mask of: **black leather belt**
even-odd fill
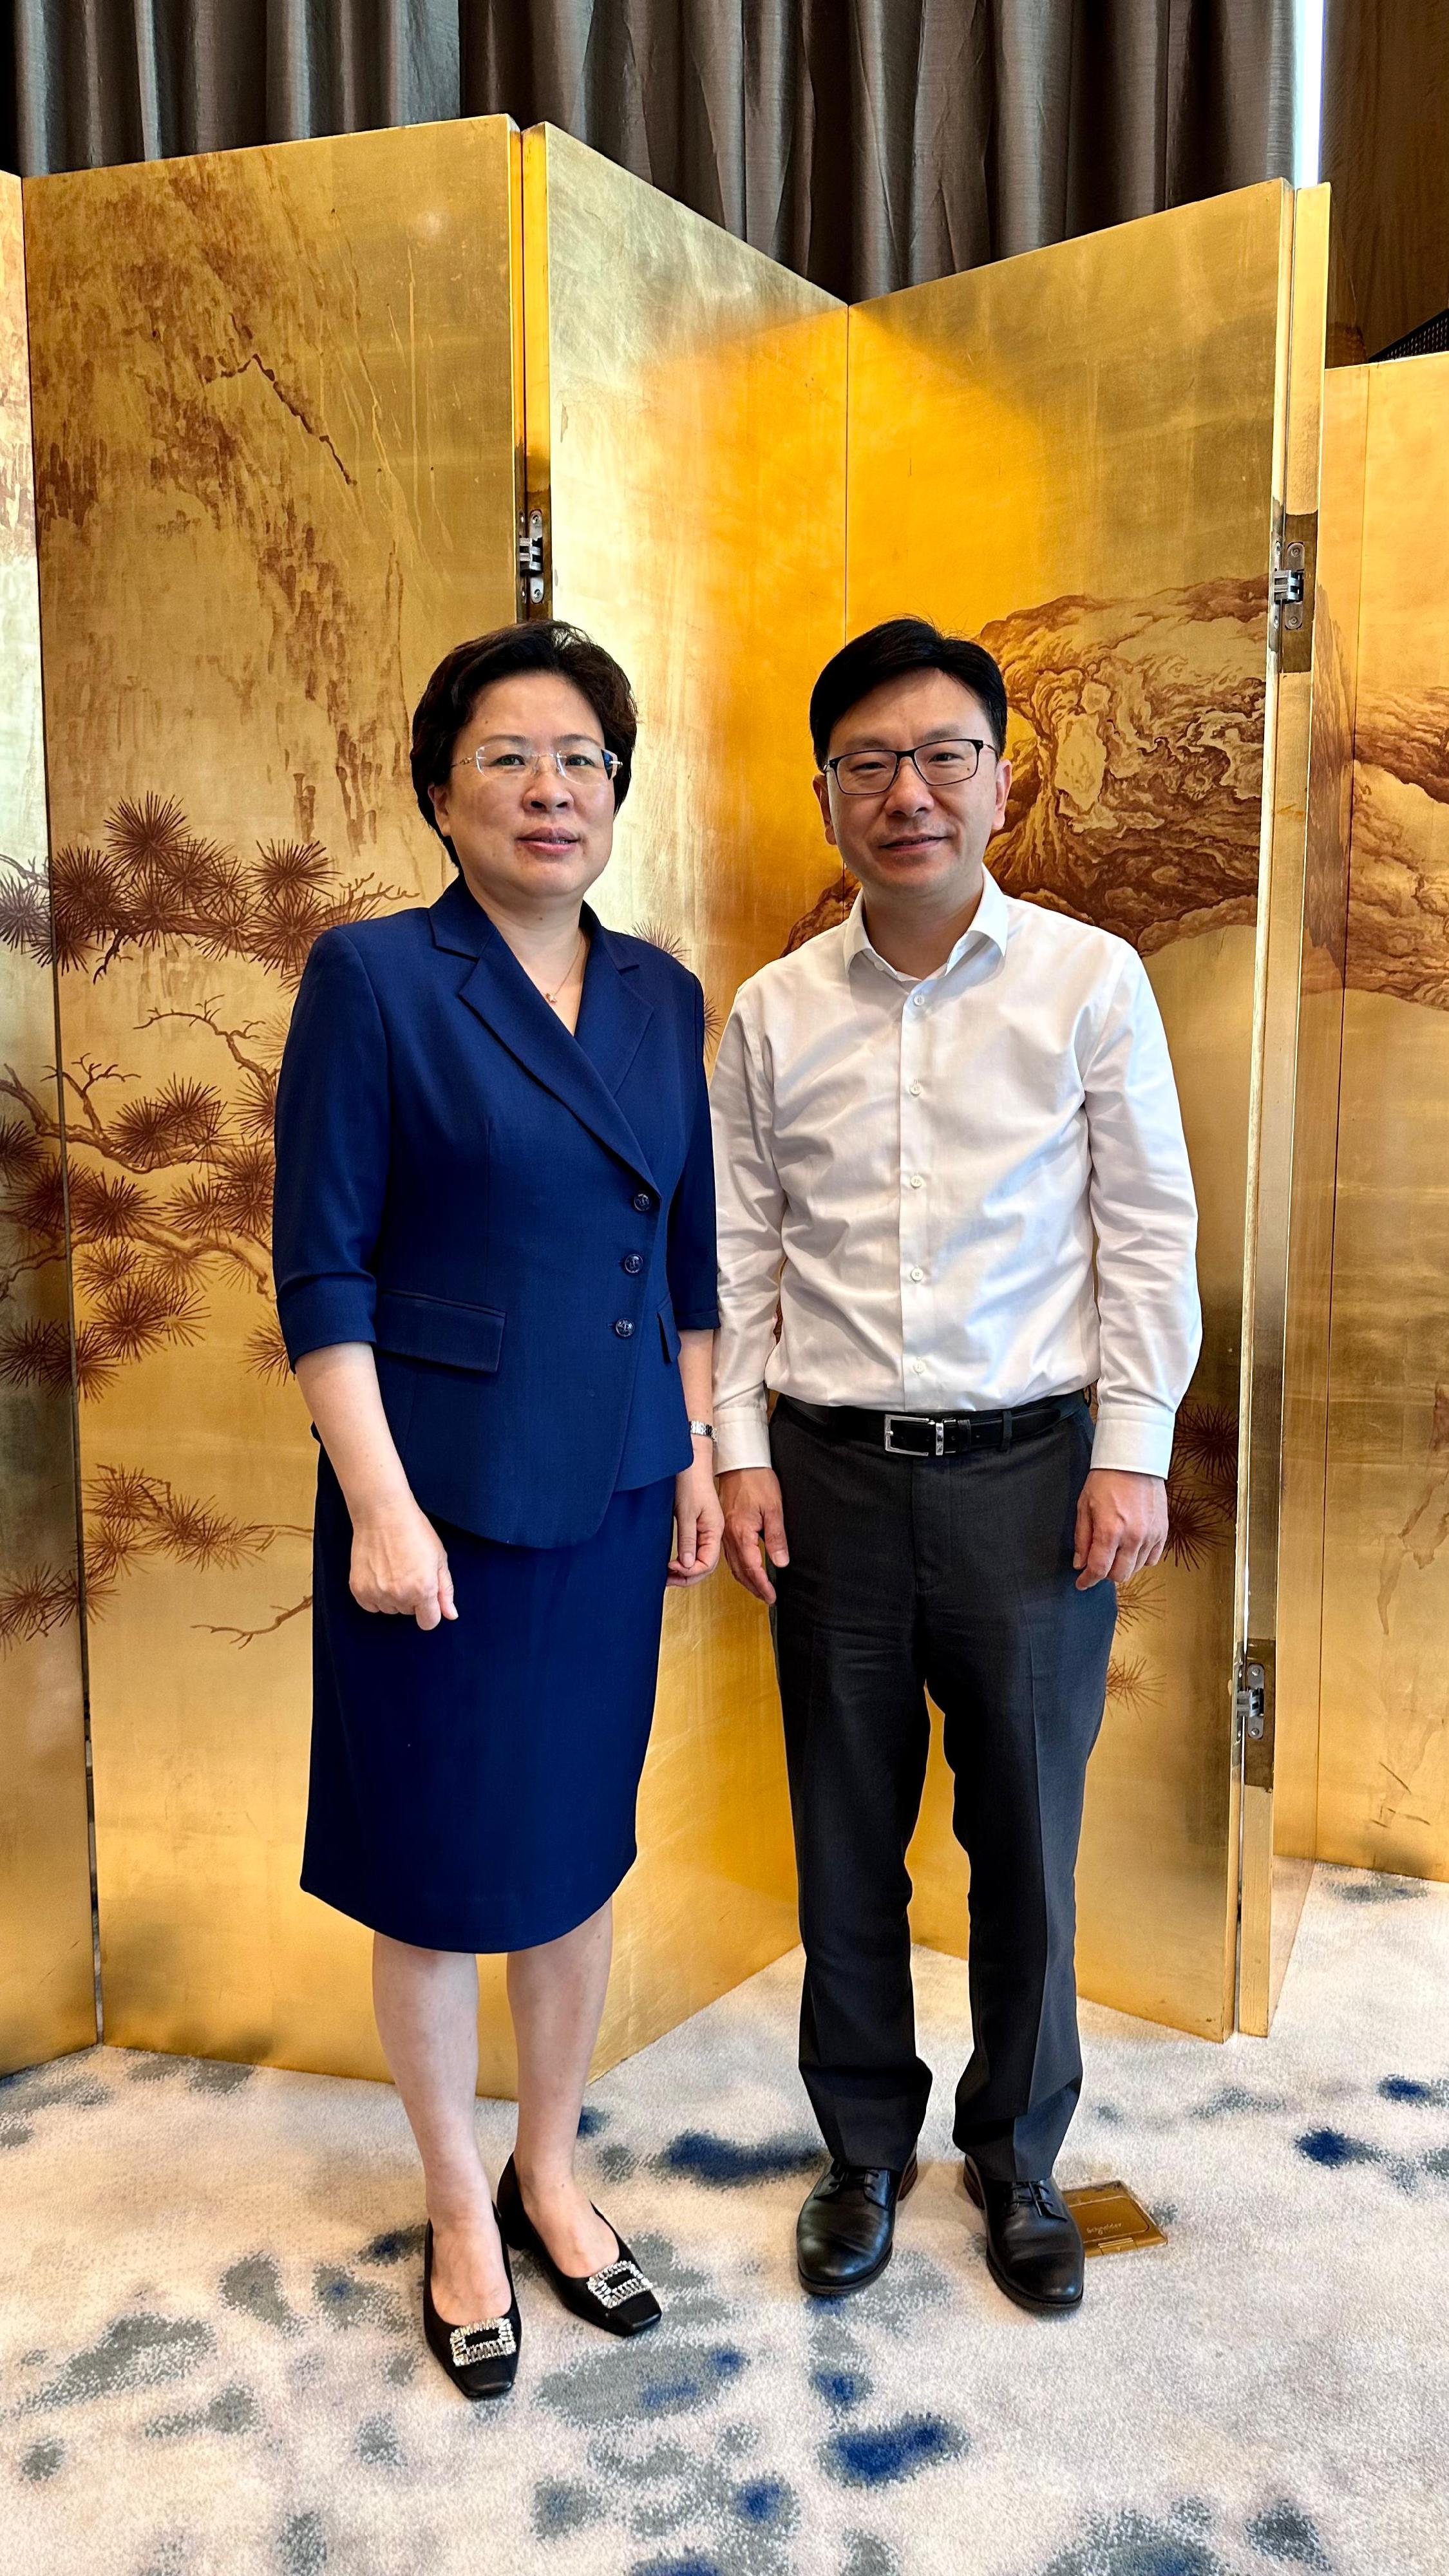
[[[941,1416],[881,1412],[849,1406],[820,1406],[781,1395],[776,1408],[831,1441],[865,1440],[889,1454],[918,1458],[959,1456],[977,1449],[1006,1451],[1019,1442],[1043,1435],[1068,1414],[1083,1398],[1076,1392],[1001,1410]]]

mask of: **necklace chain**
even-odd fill
[[[586,950],[587,942],[585,934],[581,928],[578,943],[564,977],[551,993],[540,988],[546,1003],[551,1007],[555,1007],[558,997],[570,981],[579,962],[580,955]]]

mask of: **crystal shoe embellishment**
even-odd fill
[[[455,2367],[465,2368],[491,2359],[510,2357],[516,2350],[516,2339],[511,2319],[504,2317],[454,2329],[450,2337],[450,2350]]]
[[[632,2262],[621,2260],[590,2275],[585,2285],[588,2292],[603,2308],[613,2310],[638,2295],[652,2292],[653,2286]]]

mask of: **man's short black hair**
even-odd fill
[[[967,687],[982,705],[999,755],[1005,746],[1008,700],[1001,669],[990,653],[974,639],[943,632],[926,619],[904,616],[881,622],[850,641],[824,666],[812,692],[808,716],[816,761],[823,767],[835,726],[862,699],[889,680],[922,670],[938,669]]]
[[[620,765],[613,780],[616,811],[627,796],[637,732],[637,713],[629,680],[619,664],[580,629],[556,620],[506,626],[455,647],[437,666],[424,689],[412,721],[411,774],[420,811],[435,831],[440,828],[428,789],[448,780],[457,738],[468,723],[480,694],[493,683],[522,673],[551,672],[569,680],[587,700],[598,719],[605,746],[618,755]],[[456,863],[451,842],[438,832]]]

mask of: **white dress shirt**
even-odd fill
[[[808,1402],[923,1414],[990,1410],[1097,1386],[1094,1466],[1166,1475],[1176,1412],[1200,1348],[1195,1202],[1173,1075],[1156,999],[1136,952],[1110,933],[1006,896],[988,873],[977,915],[942,967],[919,982],[893,968],[871,946],[859,900],[845,923],[759,971],[741,987],[722,1039],[711,1086],[719,1205],[720,1315],[714,1407],[719,1470],[768,1466],[767,1386]]]

